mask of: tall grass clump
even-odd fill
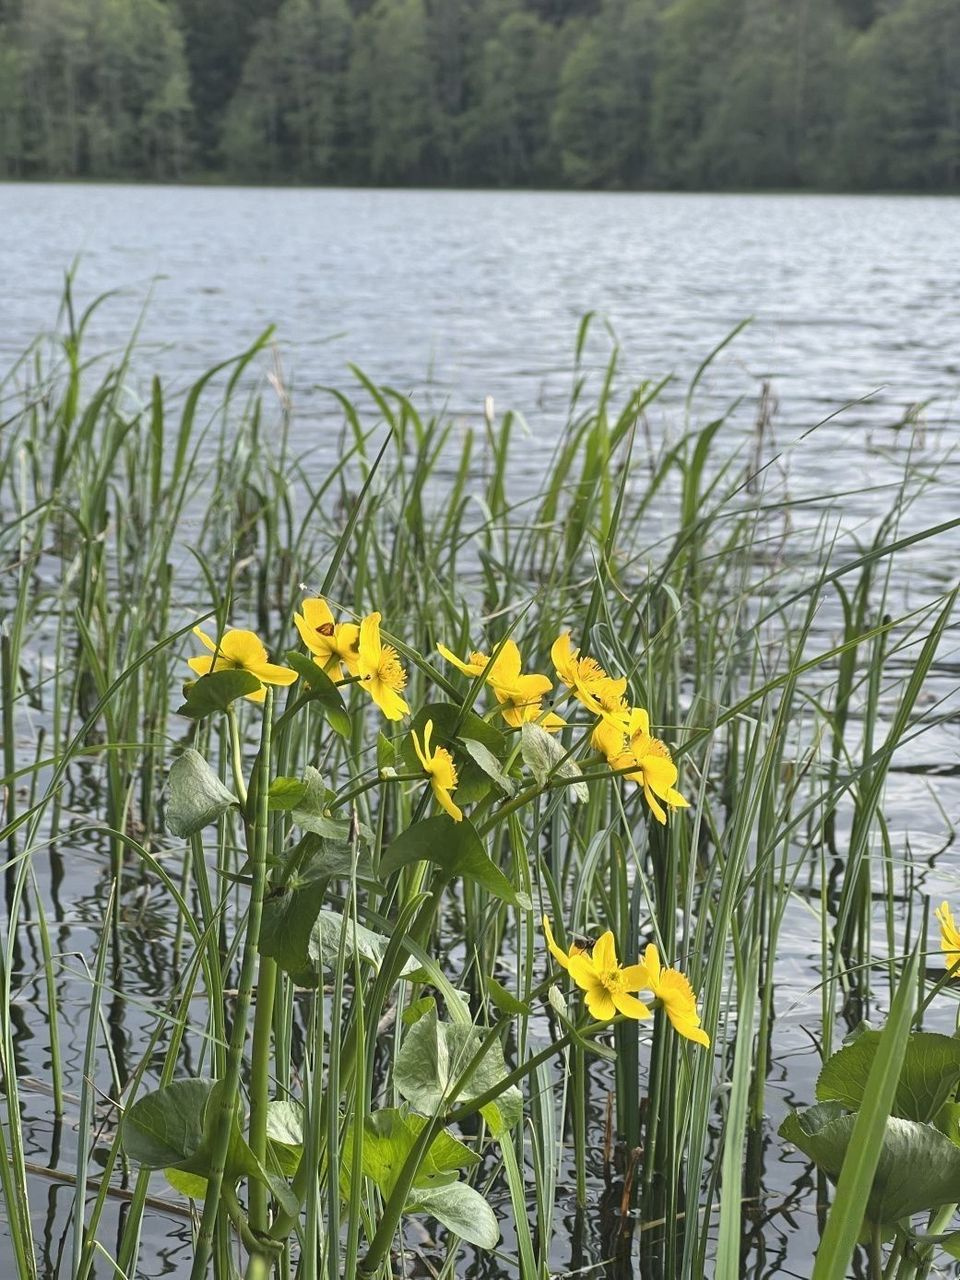
[[[903,563],[945,544],[960,517],[927,527],[924,506],[942,483],[928,457],[902,449],[897,482],[875,485],[877,520],[846,528],[842,495],[792,500],[760,439],[738,430],[736,413],[700,422],[698,371],[674,435],[650,426],[665,384],[630,385],[614,352],[599,380],[589,367],[590,320],[579,331],[567,424],[549,441],[490,405],[477,425],[421,416],[412,400],[355,373],[353,393],[332,392],[322,427],[299,424],[284,386],[262,393],[270,333],[178,395],[157,378],[140,394],[136,341],[113,362],[87,354],[87,326],[68,287],[59,329],[16,364],[0,387],[0,599],[6,922],[0,966],[0,1159],[11,1275],[228,1277],[551,1276],[561,1271],[676,1277],[741,1275],[765,1194],[762,1149],[800,1150],[820,1223],[800,1240],[815,1275],[922,1276],[957,1245],[951,1218],[960,1196],[960,1041],[938,1029],[960,945],[947,907],[939,910],[948,969],[926,974],[928,912],[922,877],[895,835],[886,797],[897,754],[954,713],[940,674],[957,586],[904,595]],[[772,1134],[770,1084],[781,1068],[783,952],[800,935],[807,960],[805,1022],[819,1078]]]

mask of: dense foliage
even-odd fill
[[[792,187],[952,189],[960,182],[960,5],[946,0],[0,0],[0,176],[181,178],[216,173],[244,181],[635,188]]]

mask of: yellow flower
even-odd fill
[[[611,767],[618,770],[631,770],[624,775],[642,787],[647,804],[659,822],[666,824],[666,814],[661,801],[674,808],[688,807],[688,801],[674,788],[679,774],[667,747],[660,739],[650,735],[649,714],[643,708],[632,708],[623,714],[607,715],[593,732],[592,743],[607,759]]]
[[[462,811],[452,800],[451,793],[458,785],[458,776],[453,759],[449,751],[442,747],[438,747],[431,753],[430,744],[434,726],[432,720],[427,720],[424,726],[422,745],[415,730],[411,730],[411,737],[415,751],[425,772],[429,775],[431,788],[437,801],[455,822],[460,822],[463,816]]]
[[[934,913],[940,925],[941,941],[941,949],[945,954],[945,962],[949,972],[953,972],[960,964],[960,932],[955,925],[951,910],[948,904],[945,900]]]
[[[551,648],[551,655],[558,677],[593,714],[600,715],[625,709],[624,697],[627,683],[626,678],[612,678],[594,658],[580,657],[578,649],[573,648],[569,632],[558,637]]]
[[[560,946],[556,943],[548,917],[544,916],[542,920],[543,927],[549,950],[560,966],[566,970],[569,970],[569,961],[574,957],[583,953],[585,949],[577,944],[572,944],[568,951],[564,952]]]
[[[228,629],[219,642],[215,642],[199,628],[195,627],[194,632],[211,653],[211,657],[204,656],[188,659],[188,666],[200,676],[224,670],[244,670],[257,677],[261,682],[260,688],[245,696],[252,701],[262,704],[266,695],[265,685],[288,686],[297,680],[297,674],[293,669],[269,662],[267,651],[260,639],[252,631],[240,629]]]
[[[490,661],[488,655],[476,650],[470,654],[467,660],[462,660],[443,645],[438,643],[437,648],[442,657],[456,667],[466,675],[475,678],[484,672]]]
[[[294,613],[294,622],[305,645],[329,675],[341,665],[352,677],[357,675],[359,656],[359,626],[351,623],[336,624],[328,604],[321,598],[307,598],[302,603],[303,613]]]
[[[645,1004],[629,993],[642,989],[646,984],[647,975],[644,966],[639,964],[623,967],[618,964],[613,932],[608,930],[596,942],[590,955],[585,952],[568,953],[566,968],[576,983],[585,992],[585,1002],[591,1015],[598,1021],[609,1021],[618,1012],[634,1019],[647,1019],[652,1014]],[[559,948],[552,952],[556,957]]]
[[[495,659],[487,667],[486,680],[491,686],[497,700],[501,705],[501,713],[506,723],[514,728],[520,728],[524,722],[538,721],[543,714],[542,701],[544,695],[552,689],[552,683],[547,676],[536,674],[521,674],[522,661],[519,649],[513,640],[509,638],[503,643]]]
[[[375,612],[362,620],[359,630],[359,654],[357,668],[361,684],[388,719],[398,720],[409,714],[410,708],[400,693],[406,683],[406,674],[400,664],[397,652],[392,646],[383,644],[380,635],[381,613]]]
[[[675,969],[662,967],[657,947],[651,943],[646,949],[642,966],[646,976],[643,986],[647,987],[659,1000],[675,1030],[682,1036],[706,1047],[711,1046],[709,1037],[701,1028],[701,1020],[697,1012],[695,995],[687,978]]]
[[[506,723],[514,728],[520,728],[524,722],[538,721],[547,731],[555,731],[564,727],[565,722],[552,712],[543,713],[542,698],[553,686],[548,677],[537,674],[523,674],[521,654],[515,640],[507,638],[492,659],[481,651],[473,651],[467,660],[462,660],[440,643],[437,647],[441,655],[465,674],[473,678],[483,675],[501,706],[501,713]]]

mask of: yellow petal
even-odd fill
[[[651,788],[661,799],[666,799],[666,793],[671,790],[677,779],[678,773],[676,766],[669,758],[657,755],[642,755],[638,754],[638,762],[643,772],[645,785]]]
[[[512,684],[520,675],[521,667],[521,657],[519,649],[515,641],[511,638],[507,638],[503,643],[498,653],[491,661],[487,668],[487,678],[490,683]]]
[[[295,612],[293,620],[302,640],[310,652],[314,655],[328,660],[332,652],[333,644],[332,637],[318,634],[316,628],[312,627],[304,616]]]
[[[611,930],[606,930],[594,945],[592,956],[594,967],[598,972],[605,973],[618,968],[614,935]]]
[[[624,992],[619,992],[612,995],[612,999],[617,1011],[629,1017],[640,1020],[652,1017],[651,1010],[644,1003],[635,997]]]
[[[216,652],[218,648],[216,642],[203,632],[199,626],[193,627],[193,632],[211,652]]]
[[[264,662],[255,666],[246,668],[264,683],[282,686],[288,686],[295,682],[298,678],[297,672],[288,667],[268,662]]]
[[[666,812],[660,804],[652,789],[645,783],[643,788],[646,801],[654,816],[662,825],[666,825]]]
[[[470,657],[483,658],[483,662],[477,661],[464,661],[443,645],[438,642],[437,649],[441,656],[464,674],[474,678],[483,673],[489,662],[485,655],[475,654]]]
[[[187,660],[189,667],[198,675],[202,676],[211,673],[211,671],[224,668],[223,659],[205,656],[194,657]]]
[[[431,785],[435,797],[444,810],[448,813],[455,822],[461,822],[463,817],[462,811],[452,800],[449,790],[434,780]]]
[[[326,601],[322,598],[307,598],[302,601],[301,607],[306,625],[316,633],[320,627],[326,628],[334,626],[334,617]]]
[[[550,922],[548,917],[544,916],[541,920],[549,951],[560,966],[566,970],[569,969],[569,957],[556,942],[552,931]]]
[[[551,659],[561,681],[569,687],[573,686],[575,682],[575,667],[577,656],[579,651],[573,648],[570,633],[566,631],[556,639],[551,648]]]
[[[366,676],[372,676],[378,669],[382,648],[380,636],[380,626],[381,616],[380,612],[374,612],[363,619],[360,624],[359,633],[359,666],[362,674]]]
[[[225,657],[237,665],[249,670],[258,665],[265,664],[268,659],[267,651],[262,641],[254,632],[244,629],[232,629],[225,632],[221,640],[221,651]]]
[[[545,715],[541,713],[538,719],[538,723],[547,732],[557,732],[566,727],[566,721],[558,715],[552,712],[547,712]]]
[[[415,729],[411,729],[410,735],[413,747],[423,769],[429,773],[429,763],[428,758],[422,746],[417,733]]]
[[[609,1021],[615,1016],[616,1008],[613,997],[601,983],[597,982],[585,991],[585,1000],[588,1010],[596,1021]]]
[[[643,967],[646,971],[649,978],[649,989],[655,993],[659,992],[660,977],[662,969],[658,948],[655,944],[648,944],[644,952]]]
[[[364,682],[361,687],[368,691],[376,704],[387,718],[391,720],[400,720],[410,713],[410,709],[407,703],[396,691],[378,679],[374,678]]]
[[[637,991],[643,989],[651,989],[648,972],[645,965],[639,963],[634,965],[624,967],[621,971],[621,981],[624,988],[629,991]]]
[[[579,952],[575,954],[568,953],[566,967],[573,979],[581,989],[587,990],[599,981],[597,971],[592,960],[587,954]]]

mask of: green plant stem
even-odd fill
[[[247,802],[247,789],[243,771],[242,748],[240,737],[238,719],[235,704],[231,703],[227,709],[227,715],[231,752],[231,764],[237,797],[240,802],[240,810],[245,810]]]
[[[239,982],[225,1075],[220,1088],[207,1191],[190,1280],[204,1280],[212,1249],[214,1232],[224,1190],[224,1175],[239,1088],[248,1016],[257,964],[259,935],[267,871],[268,800],[272,707],[272,690],[268,685],[264,704],[259,759],[260,775],[259,779],[257,813],[248,848],[251,868],[252,883]],[[227,1186],[224,1205],[233,1194],[232,1187]]]
[[[260,960],[251,1055],[249,1142],[252,1151],[263,1167],[267,1168],[267,1108],[269,1103],[272,1029],[277,980],[277,966],[275,960],[261,955]],[[254,1231],[265,1233],[269,1229],[267,1189],[258,1180],[252,1180],[249,1186],[249,1220]]]

